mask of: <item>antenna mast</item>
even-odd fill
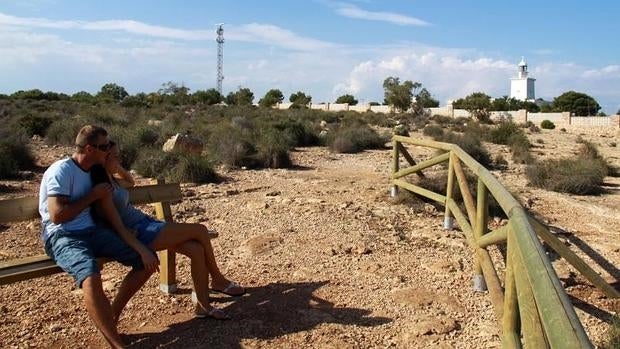
[[[224,78],[223,73],[223,51],[224,37],[223,35],[224,31],[223,27],[223,23],[218,25],[218,27],[216,31],[217,35],[216,41],[218,44],[217,70],[217,89],[220,94],[222,94],[222,82]]]

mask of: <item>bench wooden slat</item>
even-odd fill
[[[2,200],[0,202],[0,223],[24,221],[36,219],[40,219],[38,211],[38,197],[23,197],[21,198]]]
[[[183,199],[183,198],[179,183],[171,183],[169,184],[160,184],[140,186],[136,186],[129,189],[130,198],[130,202],[135,205],[162,202],[178,201]]]
[[[182,200],[182,193],[178,183],[165,184],[138,186],[129,189],[130,197],[130,201],[135,205],[159,202],[165,202]],[[40,219],[38,208],[38,197],[25,197],[13,199],[0,200],[0,223],[16,222],[29,220]]]
[[[0,285],[3,285],[34,278],[62,272],[62,269],[55,264],[48,256],[37,256],[11,261],[10,263],[6,263],[0,266]],[[19,264],[23,262],[26,264]]]
[[[10,284],[15,282],[22,281],[63,272],[63,271],[60,267],[56,265],[54,261],[46,255],[36,255],[38,256],[27,257],[15,260],[11,260],[7,262],[0,263],[0,285]],[[98,258],[97,261],[100,268],[102,268],[103,264],[112,261],[108,258]]]

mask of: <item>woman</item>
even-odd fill
[[[121,236],[126,242],[140,253],[147,269],[154,271],[157,267],[153,262],[153,253],[146,249],[145,246],[154,251],[172,249],[189,257],[191,261],[191,273],[197,300],[195,312],[196,317],[203,318],[209,317],[222,320],[230,318],[221,309],[215,308],[209,304],[208,295],[209,273],[212,277],[211,289],[232,296],[242,296],[245,292],[244,288],[229,280],[220,271],[215,260],[207,228],[201,224],[171,223],[159,221],[145,214],[130,204],[128,192],[125,188],[135,185],[133,176],[120,165],[119,150],[118,144],[113,144],[104,167],[98,166],[90,170],[94,185],[103,182],[109,182],[113,187],[113,195],[99,203],[97,210]],[[117,320],[128,300],[120,299],[111,305]]]

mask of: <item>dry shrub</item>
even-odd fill
[[[441,138],[444,134],[444,130],[439,126],[433,125],[427,125],[423,130],[423,134],[432,138],[435,139]]]
[[[385,147],[385,143],[388,141],[388,137],[379,134],[368,126],[364,124],[354,124],[352,125],[344,125],[339,128],[328,138],[327,142],[331,150],[338,153],[356,153],[368,149],[381,149]]]
[[[540,127],[543,129],[554,129],[556,127],[554,123],[549,120],[543,120],[541,123]]]
[[[528,167],[527,172],[528,179],[532,185],[552,191],[569,193],[581,195],[598,194],[603,192],[601,186],[605,177],[608,172],[607,165],[602,159],[586,158],[581,157],[574,159],[550,159],[536,163]]]
[[[0,132],[0,179],[15,178],[20,170],[31,170],[34,166],[34,158],[28,145],[28,138],[24,133],[19,130],[11,130],[7,129]]]
[[[219,178],[213,168],[213,163],[206,158],[199,155],[184,154],[176,152],[167,153],[157,149],[148,149],[142,153],[136,162],[135,166],[135,170],[143,176],[153,178],[163,178],[169,182],[182,182],[203,183],[218,182]]]

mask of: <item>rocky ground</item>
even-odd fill
[[[388,189],[391,149],[352,154],[331,154],[324,148],[302,148],[292,154],[297,168],[285,170],[238,170],[221,172],[227,179],[221,184],[183,185],[184,201],[172,207],[178,222],[201,222],[218,231],[220,236],[212,241],[224,273],[249,289],[246,295],[237,299],[212,294],[214,304],[232,315],[232,321],[200,320],[192,318],[191,285],[188,260],[178,256],[179,293],[167,296],[158,290],[158,280],[154,276],[129,304],[119,327],[130,347],[313,348],[437,347],[476,348],[500,347],[498,326],[488,294],[472,292],[472,254],[461,231],[444,232],[442,210],[428,204],[389,200]],[[102,339],[84,311],[81,295],[68,276],[60,274],[0,287],[0,347],[102,347]],[[575,196],[544,191],[528,186],[521,167],[510,163],[507,170],[493,172],[527,207],[559,230],[565,242],[604,274],[609,282],[618,281],[620,260],[620,179],[607,177],[607,194],[599,196]],[[609,299],[557,259],[553,263],[578,308],[577,313],[595,344],[605,339],[609,316],[620,311],[620,301]],[[620,149],[615,143],[620,138],[617,131],[547,130],[529,136],[539,157],[571,156],[577,148],[576,136],[594,141],[611,162],[620,166]],[[0,227],[0,263],[43,252],[38,238],[39,222],[24,222]],[[33,179],[1,182],[2,198],[36,195],[41,173],[35,173]],[[103,270],[104,288],[112,297],[126,269],[111,262]],[[71,149],[35,144],[43,167]],[[488,145],[494,154],[501,153],[510,160],[507,147]],[[420,149],[410,149],[419,159],[431,153]]]

